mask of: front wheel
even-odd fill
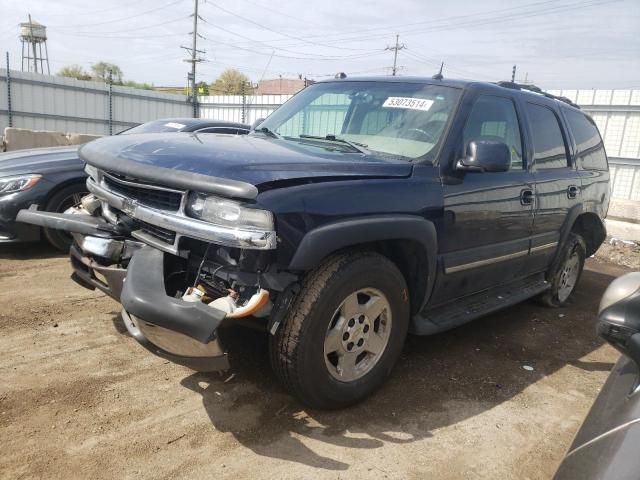
[[[371,252],[335,255],[326,260],[322,266],[307,276],[295,302],[275,336],[269,337],[272,365],[277,375],[286,388],[304,403],[315,408],[341,408],[360,401],[380,386],[392,369],[401,352],[408,329],[409,317],[409,298],[404,277],[394,264],[385,257]]]
[[[585,243],[581,236],[574,233],[570,233],[566,241],[562,259],[559,267],[552,277],[550,278],[551,288],[539,297],[541,302],[546,305],[552,307],[559,307],[564,305],[574,291],[581,276],[586,257],[586,248]]]

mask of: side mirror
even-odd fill
[[[606,290],[601,300],[599,311],[597,329],[598,334],[615,348],[630,358],[640,367],[640,272],[633,272],[620,277],[613,281]]]
[[[258,118],[252,123],[251,128],[252,131],[256,130],[261,123],[266,119],[262,118]]]
[[[503,172],[509,170],[511,163],[511,154],[507,145],[501,142],[485,140],[476,140],[469,143],[466,156],[458,161],[456,165],[456,170],[475,172]]]

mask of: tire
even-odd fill
[[[551,307],[559,307],[565,305],[573,293],[580,279],[586,257],[586,248],[585,243],[581,236],[572,232],[567,239],[561,261],[557,270],[550,279],[551,288],[541,295],[538,299],[545,305]]]
[[[300,292],[275,335],[270,336],[270,354],[272,366],[278,378],[287,390],[309,407],[324,409],[342,408],[359,402],[379,387],[390,373],[400,354],[408,331],[410,308],[409,296],[404,277],[395,265],[385,257],[371,251],[332,255],[318,268],[306,276]]]
[[[82,197],[88,194],[85,183],[76,183],[63,188],[58,191],[50,198],[45,206],[45,211],[61,213],[70,207],[79,203]],[[66,253],[68,252],[73,240],[71,236],[62,230],[43,228],[43,234],[47,241],[56,249]]]

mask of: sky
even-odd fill
[[[197,79],[211,83],[225,68],[236,67],[256,83],[261,79],[299,76],[321,79],[342,71],[350,75],[390,75],[394,52],[385,48],[394,45],[397,33],[403,48],[398,53],[398,75],[432,76],[444,61],[444,76],[489,81],[510,80],[513,64],[517,65],[516,80],[532,82],[545,89],[592,88],[640,88],[640,0],[447,0],[358,0],[199,0],[198,48],[205,51],[198,66]],[[94,62],[107,61],[119,65],[126,80],[152,83],[157,86],[184,86],[191,65],[183,61],[189,54],[180,46],[191,46],[194,0],[0,0],[0,53],[9,52],[11,69],[21,69],[21,46],[18,36],[18,24],[27,20],[27,15],[47,26],[49,56],[52,73],[69,64],[77,64],[89,69]]]

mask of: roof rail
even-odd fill
[[[496,85],[506,88],[529,91],[545,96],[545,97],[561,101],[573,107],[580,109],[580,107],[576,104],[566,97],[553,95],[544,91],[538,87],[534,85],[526,84],[521,84],[513,82],[507,81],[499,81]]]

